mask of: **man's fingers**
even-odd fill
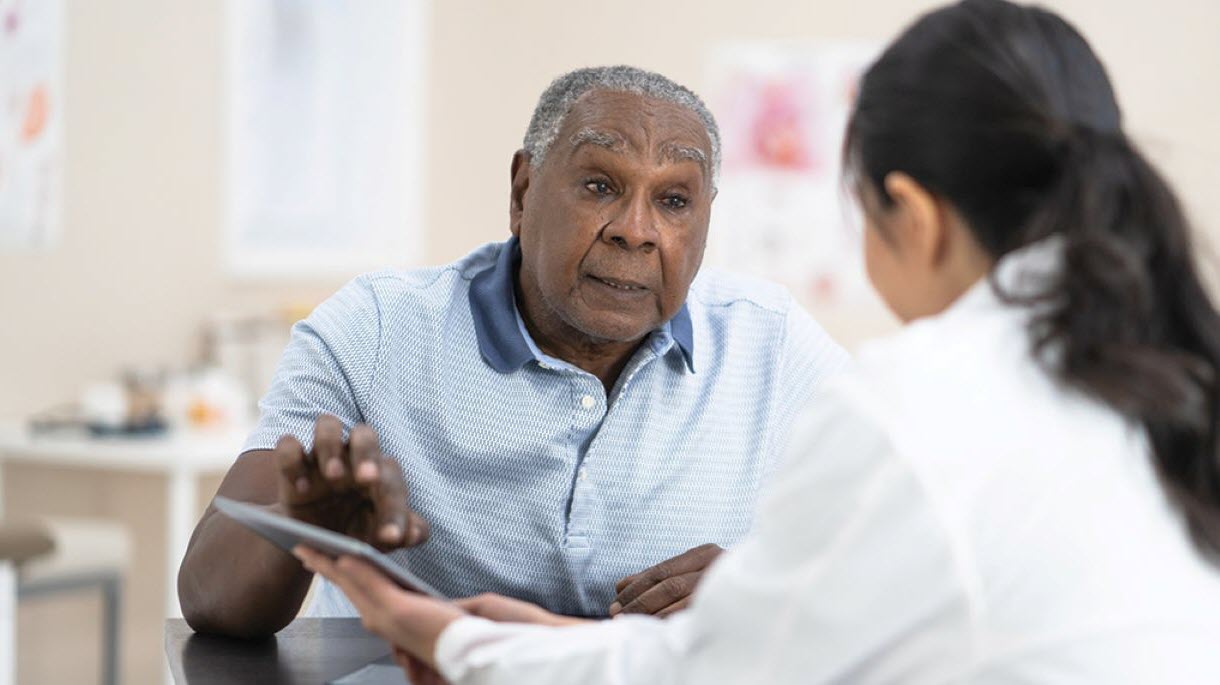
[[[343,425],[339,419],[333,415],[325,414],[318,417],[315,423],[313,452],[316,456],[318,467],[320,472],[324,478],[333,483],[341,482],[349,475],[348,469],[344,463],[344,456],[345,448],[343,434]]]
[[[408,511],[407,533],[405,539],[406,546],[412,546],[420,544],[426,541],[430,536],[430,524],[424,518],[414,511]]]
[[[610,609],[611,615],[615,615],[650,589],[669,578],[691,573],[699,574],[722,553],[723,549],[711,542],[694,548],[660,563],[639,573],[624,578],[616,584],[616,598]]]
[[[374,493],[377,516],[376,542],[386,547],[412,546],[420,543],[427,539],[430,530],[426,521],[409,509],[407,488],[404,476],[397,462],[383,455],[379,462],[380,482]]]
[[[295,498],[307,494],[311,486],[312,480],[303,447],[294,437],[285,434],[278,442],[273,452],[281,475],[281,501],[290,501]]]
[[[387,492],[395,498],[394,502],[401,506],[406,513],[405,527],[403,531],[403,544],[408,547],[424,543],[430,536],[430,523],[416,512],[410,508],[409,488],[407,484],[405,475],[397,462],[389,457],[383,457],[382,470],[384,480],[387,485]]]
[[[664,570],[666,576],[673,576],[703,570],[724,550],[711,542],[691,549],[657,565]]]
[[[408,510],[406,502],[406,487],[401,471],[396,463],[388,457],[382,456],[378,461],[379,481],[370,493],[374,499],[374,509],[376,513],[375,541],[384,547],[391,548],[405,546],[409,534],[408,523]]]
[[[694,561],[698,564],[698,568],[702,569],[708,566],[726,550],[715,543],[706,543],[690,550],[690,554],[694,557]]]
[[[615,586],[616,594],[619,594],[633,582],[638,578],[638,574],[632,574],[634,575],[627,576],[617,582]]]
[[[614,602],[610,608],[611,615],[618,613],[624,607],[655,586],[673,575],[671,571],[673,559],[671,559],[624,579],[620,584],[629,580],[617,594]]]
[[[629,602],[621,604],[621,610],[617,613],[634,613],[653,614],[690,595],[697,583],[700,574],[696,572],[669,577],[658,583]]]
[[[380,459],[381,454],[376,433],[371,427],[365,424],[356,425],[351,431],[349,438],[351,467],[353,472],[353,478],[358,484],[368,486],[375,484],[380,474]]]
[[[661,609],[655,613],[656,616],[664,618],[687,608],[690,601],[690,595],[675,602],[669,606]]]
[[[654,577],[647,572],[643,574],[637,574],[631,582],[619,590],[615,599],[609,608],[609,612],[612,617],[621,612],[623,607],[632,602],[663,579],[659,577]]]

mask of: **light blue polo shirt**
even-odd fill
[[[514,283],[521,252],[515,240],[486,245],[446,267],[365,274],[353,280],[296,326],[245,450],[271,449],[285,433],[310,446],[314,419],[323,412],[337,415],[347,427],[365,422],[377,430],[383,451],[401,463],[410,491],[410,505],[432,524],[430,541],[394,556],[442,592],[455,598],[489,591],[524,599],[565,615],[605,616],[617,580],[708,541],[728,548],[748,533],[761,486],[782,452],[794,416],[848,360],[847,354],[777,285],[705,270],[694,280],[684,309],[640,344],[609,396],[596,376],[540,352],[528,335],[515,305]],[[309,613],[316,615],[355,615],[340,591],[323,582]]]

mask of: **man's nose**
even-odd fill
[[[625,199],[620,205],[620,210],[602,230],[602,239],[625,250],[642,250],[646,252],[655,249],[657,237],[656,228],[656,219],[649,198],[643,194],[635,193]]]

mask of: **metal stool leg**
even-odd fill
[[[114,575],[102,583],[103,601],[103,682],[107,685],[116,685],[119,681],[118,671],[120,640],[120,613],[122,594],[122,581],[120,576]]]
[[[102,681],[105,685],[118,685],[120,610],[122,590],[121,574],[111,571],[87,573],[70,577],[22,583],[18,584],[17,593],[20,598],[27,598],[74,591],[96,587],[100,588],[103,594]]]
[[[17,664],[17,635],[16,631],[17,609],[17,583],[16,570],[11,562],[4,560],[0,562],[0,685],[15,685]]]

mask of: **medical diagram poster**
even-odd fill
[[[867,286],[861,255],[862,225],[841,180],[841,153],[844,130],[863,71],[880,52],[880,45],[854,42],[827,42],[811,44],[758,43],[723,46],[712,54],[707,69],[707,102],[721,127],[723,160],[706,255],[707,264],[764,277],[784,284],[807,308],[847,307],[874,298]]]
[[[0,249],[45,249],[55,244],[59,233],[63,164],[63,93],[62,78],[63,6],[61,0],[0,0]]]

